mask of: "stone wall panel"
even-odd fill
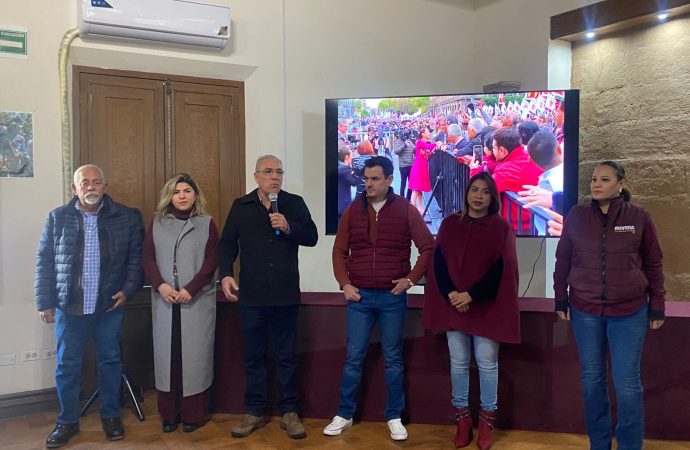
[[[650,212],[656,226],[664,256],[664,268],[669,299],[690,301],[690,187],[687,179],[690,160],[690,17],[680,17],[663,24],[631,28],[591,42],[580,42],[573,45],[572,86],[581,90],[579,193],[581,201],[589,201],[589,181],[595,163],[607,159],[618,160],[625,165],[628,185],[633,192],[633,198]]]

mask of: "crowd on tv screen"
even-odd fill
[[[461,170],[455,171],[457,179],[452,181],[463,187],[472,175],[482,172],[491,173],[501,195],[503,217],[511,221],[517,235],[561,236],[563,217],[563,137],[564,105],[562,96],[551,97],[551,101],[541,102],[539,110],[530,102],[489,105],[482,100],[462,102],[462,106],[452,110],[436,108],[414,114],[392,111],[379,111],[366,117],[356,114],[340,115],[338,122],[339,197],[338,208],[339,217],[354,197],[364,191],[363,171],[365,161],[373,156],[386,156],[396,163],[398,174],[395,188],[401,196],[406,197],[430,223],[432,213],[426,203],[435,181],[429,170],[429,160],[439,152],[446,152],[455,158]],[[444,215],[455,212],[447,210]]]

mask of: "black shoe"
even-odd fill
[[[65,424],[57,423],[52,431],[46,439],[46,448],[58,448],[67,444],[75,435],[79,433],[79,423],[67,423]]]
[[[120,418],[108,418],[106,419],[102,419],[102,424],[103,430],[107,439],[113,441],[120,440],[125,437],[124,430],[122,423]]]
[[[166,420],[163,420],[162,425],[162,429],[164,433],[168,433],[173,432],[178,428],[180,422],[179,417],[176,417],[174,421],[170,422]]]
[[[188,433],[192,432],[196,430],[204,425],[204,422],[198,422],[196,423],[184,423],[183,426],[183,432]]]

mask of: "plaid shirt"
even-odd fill
[[[79,208],[79,202],[75,205],[82,215],[84,228],[84,253],[82,273],[83,305],[83,314],[93,314],[95,310],[98,297],[100,270],[100,251],[98,231],[98,213],[102,206],[102,201],[96,213],[85,212]]]

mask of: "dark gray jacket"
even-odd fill
[[[409,167],[413,165],[414,161],[414,156],[415,144],[409,140],[398,139],[395,141],[394,152],[399,156],[399,167]]]

